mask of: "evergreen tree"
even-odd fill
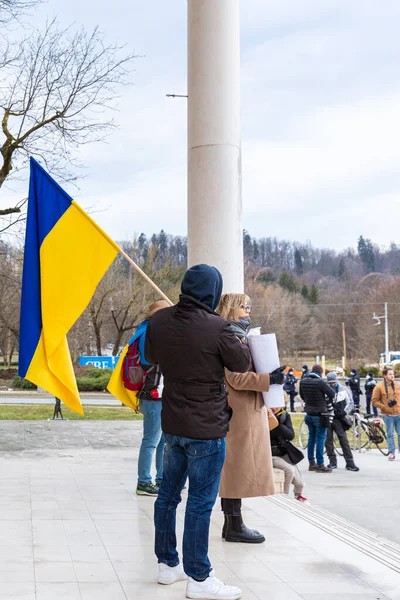
[[[293,275],[285,270],[284,269],[279,280],[279,283],[280,287],[292,293],[296,293],[298,289],[298,287],[295,279]]]
[[[276,280],[276,278],[274,274],[271,270],[267,269],[263,271],[257,276],[257,281],[258,281],[263,285],[266,287],[271,284]]]
[[[340,258],[340,259],[338,267],[338,277],[341,281],[342,280],[344,276],[346,271],[345,262],[343,258]]]
[[[309,299],[309,291],[307,285],[304,284],[301,289],[301,295],[307,302]]]
[[[243,248],[244,258],[248,260],[251,258],[253,249],[251,236],[249,234],[246,230],[243,230]]]
[[[163,229],[162,229],[158,237],[158,244],[160,252],[162,258],[166,258],[166,256],[168,248],[168,239]]]
[[[295,268],[297,275],[301,275],[303,274],[303,270],[304,268],[302,255],[298,249],[296,249],[294,253]]]
[[[318,303],[319,297],[319,293],[318,288],[314,285],[316,284],[312,284],[309,294],[309,301],[310,303],[315,305]]]
[[[259,245],[257,241],[255,240],[253,240],[253,259],[256,264],[260,255]]]
[[[358,245],[357,247],[359,256],[363,264],[364,264],[364,268],[367,273],[372,273],[375,269],[375,258],[373,245],[371,239],[364,239],[362,235],[358,238]]]

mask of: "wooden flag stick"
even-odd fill
[[[120,248],[120,253],[145,280],[160,296],[172,306],[173,306],[173,303],[161,290],[147,275],[129,256],[129,255]]]

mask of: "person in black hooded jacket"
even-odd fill
[[[225,438],[228,431],[231,414],[224,382],[224,367],[233,372],[246,373],[250,363],[249,349],[236,337],[227,320],[214,313],[222,293],[222,276],[216,268],[202,264],[191,267],[185,274],[181,288],[182,294],[177,305],[157,312],[149,322],[145,345],[145,359],[152,364],[159,364],[164,377],[162,408],[162,427],[165,437],[164,472],[155,506],[155,550],[159,565],[158,583],[169,584],[189,576],[187,587],[188,597],[211,598],[216,585],[223,595],[219,597],[240,597],[240,590],[222,583],[213,575],[208,555],[208,541],[211,512],[216,500],[226,449]],[[175,528],[176,510],[187,477],[189,481],[183,540],[183,570],[177,553]]]

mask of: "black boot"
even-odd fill
[[[236,516],[226,515],[227,523],[225,531],[225,540],[228,542],[257,543],[261,543],[265,541],[265,537],[257,531],[249,529],[243,522],[242,516]]]
[[[226,536],[227,522],[227,516],[225,513],[224,518],[224,524],[222,530],[222,537],[224,540]]]
[[[224,522],[222,530],[222,538],[225,539],[226,537],[226,533],[228,522],[228,515],[224,515]],[[261,535],[258,530],[251,530],[255,533]],[[238,518],[242,518],[241,516]]]

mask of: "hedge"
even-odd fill
[[[84,370],[79,368],[80,372],[85,374],[76,377],[77,385],[79,391],[105,391],[112,373],[112,369],[99,369],[91,367]],[[16,376],[12,379],[12,387],[16,389],[36,390],[37,386],[26,379]]]

